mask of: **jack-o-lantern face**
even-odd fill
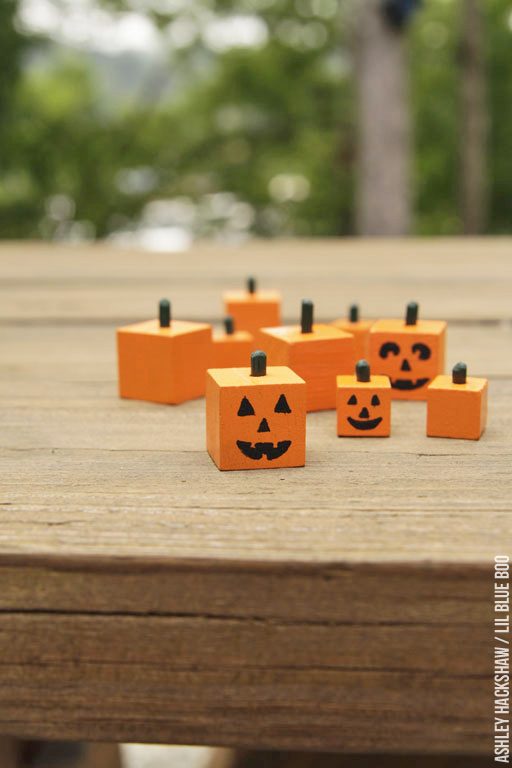
[[[381,344],[379,351],[380,360],[387,361],[390,357],[390,373],[394,373],[393,378],[390,374],[391,385],[395,389],[409,391],[418,389],[427,385],[430,380],[430,365],[423,365],[423,361],[431,360],[432,351],[429,345],[423,342],[408,343],[405,339],[402,343],[404,350],[394,341],[386,341]],[[429,373],[422,377],[421,373]],[[383,362],[381,368],[387,365]]]
[[[418,321],[409,324],[401,320],[379,320],[373,326],[370,333],[370,360],[373,371],[390,377],[393,399],[426,399],[428,385],[444,368],[445,335],[446,323],[439,321]]]
[[[252,423],[258,428],[254,431],[260,439],[257,439],[253,442],[239,439],[235,442],[243,455],[252,460],[258,461],[265,457],[268,461],[272,461],[284,455],[293,443],[290,439],[280,440],[276,443],[262,439],[264,435],[272,431],[266,416],[261,417],[257,415],[253,406],[247,396],[243,396],[237,414],[240,417],[252,417]],[[291,409],[284,394],[280,394],[274,408],[274,414],[291,414]],[[272,422],[274,425],[274,418]]]
[[[381,407],[381,400],[375,392],[370,398],[368,394],[363,398],[359,392],[359,396],[354,391],[347,400],[347,404],[354,407],[354,416],[350,415],[346,417],[349,424],[355,429],[365,431],[374,429],[380,425],[383,419],[380,415],[373,415]],[[355,416],[357,413],[357,419]]]
[[[288,367],[266,367],[266,359],[263,369],[251,368],[212,369],[208,371],[206,400],[207,416],[207,446],[209,452],[219,469],[259,469],[303,466],[305,462],[306,383]],[[263,356],[262,352],[254,352],[251,357],[252,362],[256,355]]]
[[[390,434],[391,389],[388,376],[370,375],[369,365],[364,359],[356,363],[356,375],[344,376],[337,376],[337,424],[339,436],[354,437],[384,437]]]

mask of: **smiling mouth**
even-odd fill
[[[391,380],[391,386],[396,389],[403,390],[413,390],[418,389],[422,387],[429,382],[429,378],[421,378],[414,381],[405,379],[399,379]]]
[[[369,420],[358,420],[348,417],[347,419],[350,424],[356,429],[361,430],[370,430],[375,428],[382,422],[382,417],[377,418]]]
[[[291,444],[291,440],[281,441],[274,445],[274,443],[268,442],[258,442],[254,444],[247,442],[238,440],[237,445],[242,454],[248,458],[255,460],[259,460],[265,455],[269,461],[275,460],[287,452]]]

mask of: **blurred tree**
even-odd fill
[[[161,29],[162,40],[178,41],[169,62],[170,80],[180,86],[160,97],[147,86],[128,99],[105,104],[104,84],[96,77],[91,57],[82,53],[55,55],[56,45],[19,34],[13,22],[15,0],[5,0],[0,7],[0,121],[3,149],[0,161],[0,234],[5,237],[45,237],[104,236],[115,231],[180,222],[195,234],[330,235],[354,232],[355,98],[347,37],[352,30],[349,17],[354,4],[323,0],[191,0],[163,13],[163,2],[143,4]],[[413,116],[413,160],[414,230],[420,233],[450,234],[462,230],[458,209],[459,85],[457,62],[460,1],[428,0],[412,25],[409,36],[410,91]],[[512,105],[511,17],[508,0],[486,0],[485,7],[491,120],[489,148],[490,231],[509,231],[512,176],[509,122]],[[213,22],[239,15],[253,19],[261,38],[250,48],[227,43]],[[103,0],[114,13],[121,13],[133,0]],[[33,52],[24,66],[24,45]],[[31,64],[36,53],[45,66]]]
[[[432,0],[424,3],[416,23],[411,26],[410,52],[409,61],[411,69],[410,94],[413,112],[414,153],[413,172],[415,230],[419,235],[433,234],[448,235],[460,232],[460,220],[458,206],[458,187],[459,169],[458,162],[459,132],[457,47],[459,43],[458,2],[446,2],[442,0]]]
[[[510,128],[512,121],[512,59],[511,55],[512,35],[512,9],[509,0],[488,0],[484,7],[484,20],[486,33],[485,50],[490,120],[488,147],[489,176],[488,181],[489,196],[488,211],[488,230],[498,234],[511,233],[512,167],[512,134]]]
[[[461,13],[460,74],[460,126],[461,130],[460,169],[460,197],[462,226],[465,234],[481,234],[485,226],[486,213],[487,179],[486,157],[487,123],[486,75],[484,61],[484,33],[482,9],[480,0],[462,0]]]
[[[2,0],[0,7],[0,130],[6,130],[7,125],[12,118],[13,112],[12,104],[14,99],[20,75],[21,65],[21,56],[27,42],[15,27],[14,20],[17,7],[17,0]]]
[[[287,234],[308,235],[342,234],[352,232],[353,110],[347,58],[339,48],[338,5],[328,0],[304,0],[299,14],[293,0],[282,0],[262,12],[268,43],[248,48],[232,47],[216,52],[204,37],[196,38],[175,57],[174,66],[199,72],[179,97],[150,108],[137,101],[112,115],[103,115],[93,80],[73,60],[60,58],[50,71],[28,72],[19,91],[16,110],[18,151],[24,156],[25,211],[33,217],[33,226],[28,228],[28,216],[13,216],[13,209],[0,206],[0,224],[4,235],[66,234],[58,222],[48,220],[46,209],[53,196],[67,196],[77,220],[93,223],[95,234],[102,237],[117,226],[135,225],[143,205],[155,198],[186,198],[197,207],[196,234],[212,234],[221,226],[213,211],[202,217],[214,194],[231,194],[245,228],[261,235]],[[152,167],[157,185],[138,193],[118,185],[128,171]],[[192,7],[179,13],[156,14],[159,27],[166,28],[178,20],[183,24],[193,11]],[[233,4],[219,0],[216,9],[226,14]],[[122,8],[124,3],[113,1],[109,4]]]
[[[16,216],[18,212],[16,208],[19,195],[24,184],[23,176],[17,164],[17,155],[15,143],[16,100],[21,74],[21,67],[22,55],[27,45],[27,41],[23,37],[16,29],[14,21],[17,5],[17,0],[4,0],[0,5],[0,145],[2,149],[0,156],[0,211],[7,208]],[[16,225],[13,229],[13,234],[19,234],[20,230]],[[1,230],[5,237],[10,233],[2,227]]]
[[[403,32],[412,4],[395,0],[367,0],[357,4],[357,17],[355,41],[356,78],[358,87],[358,136],[357,213],[359,233],[363,235],[380,235],[387,236],[408,234],[411,228],[410,127],[410,110],[408,94],[409,75]]]

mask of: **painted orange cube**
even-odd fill
[[[241,367],[245,365],[254,347],[254,337],[248,331],[239,331],[235,329],[233,318],[227,316],[224,321],[224,332],[219,334],[214,334],[212,344],[212,350],[210,368],[224,368]]]
[[[330,325],[313,324],[313,303],[305,299],[302,304],[301,325],[261,329],[257,336],[257,344],[267,353],[271,365],[287,365],[307,382],[307,411],[313,411],[332,409],[336,408],[336,375],[352,372],[356,361],[354,337]]]
[[[236,327],[240,331],[246,331],[254,335],[260,328],[270,326],[278,326],[281,322],[281,294],[276,291],[265,291],[257,290],[255,278],[249,278],[247,282],[247,289],[243,291],[229,291],[224,293],[224,300],[225,314],[233,317]]]
[[[370,363],[373,371],[378,374],[386,375],[390,378],[393,399],[418,400],[425,400],[427,396],[427,387],[436,376],[444,371],[446,334],[446,325],[445,321],[427,320],[418,320],[418,304],[410,303],[407,307],[405,320],[393,319],[375,321],[370,330]]]
[[[117,332],[119,391],[120,397],[167,404],[177,404],[205,395],[206,373],[210,359],[212,340],[211,328],[208,324],[175,320],[170,321],[170,303],[164,300],[160,304],[160,319],[142,322],[119,328]]]
[[[351,305],[349,309],[348,317],[334,320],[331,324],[335,327],[346,332],[350,333],[354,336],[356,359],[367,359],[369,356],[369,340],[370,330],[374,322],[373,320],[365,320],[360,318],[358,305]]]
[[[207,374],[206,411],[207,450],[220,470],[236,470],[299,467],[305,464],[306,406],[306,383],[288,367],[266,367],[266,354],[258,351],[251,354],[251,367],[225,369],[210,369]]]
[[[391,385],[387,376],[379,375],[371,375],[369,363],[365,360],[360,360],[356,365],[355,375],[337,376],[337,436],[352,437],[389,437],[391,430]]]
[[[488,382],[486,378],[467,377],[467,371],[464,363],[459,363],[452,369],[452,375],[441,375],[436,377],[429,386],[427,392],[427,436],[436,437],[479,440],[485,429],[487,420],[487,404]]]

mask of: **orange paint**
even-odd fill
[[[206,407],[207,450],[220,470],[267,469],[304,466],[305,461],[306,399],[306,383],[288,367],[269,367],[263,376],[252,376],[250,367],[226,369],[210,369],[207,374]]]
[[[372,369],[375,373],[389,376],[391,382],[393,399],[418,400],[425,400],[427,396],[427,388],[429,383],[444,370],[446,330],[445,321],[417,320],[408,324],[406,321],[397,319],[375,321],[370,331],[370,361]]]
[[[120,397],[170,404],[177,404],[204,395],[206,373],[211,353],[211,328],[208,324],[174,320],[169,327],[161,327],[158,320],[149,320],[117,329],[119,391]]]
[[[223,296],[225,313],[233,318],[237,329],[247,331],[254,335],[261,327],[281,325],[281,294],[276,291],[261,291],[256,289],[254,278],[248,278],[248,289],[244,291],[226,291]]]
[[[212,345],[212,350],[210,368],[226,368],[241,367],[245,365],[250,356],[251,351],[254,349],[254,337],[246,331],[236,331],[231,334],[221,333],[223,334],[214,335]]]
[[[348,317],[334,320],[331,325],[354,336],[356,360],[369,358],[369,338],[370,330],[374,323],[374,320],[365,320],[359,318],[359,311],[357,305],[351,305]]]
[[[267,353],[270,364],[288,366],[307,382],[307,411],[314,411],[336,408],[336,375],[352,372],[355,362],[355,354],[354,337],[330,325],[311,324],[311,332],[302,332],[302,325],[262,329],[257,335],[257,345]]]
[[[337,376],[337,436],[352,437],[386,437],[390,435],[391,429],[391,385],[387,376],[377,375],[369,375],[369,381],[360,381],[357,375]]]
[[[427,392],[427,435],[431,437],[438,437],[479,440],[485,429],[487,418],[487,404],[488,382],[486,378],[467,377],[464,383],[454,383],[452,375],[438,375],[429,386]]]

